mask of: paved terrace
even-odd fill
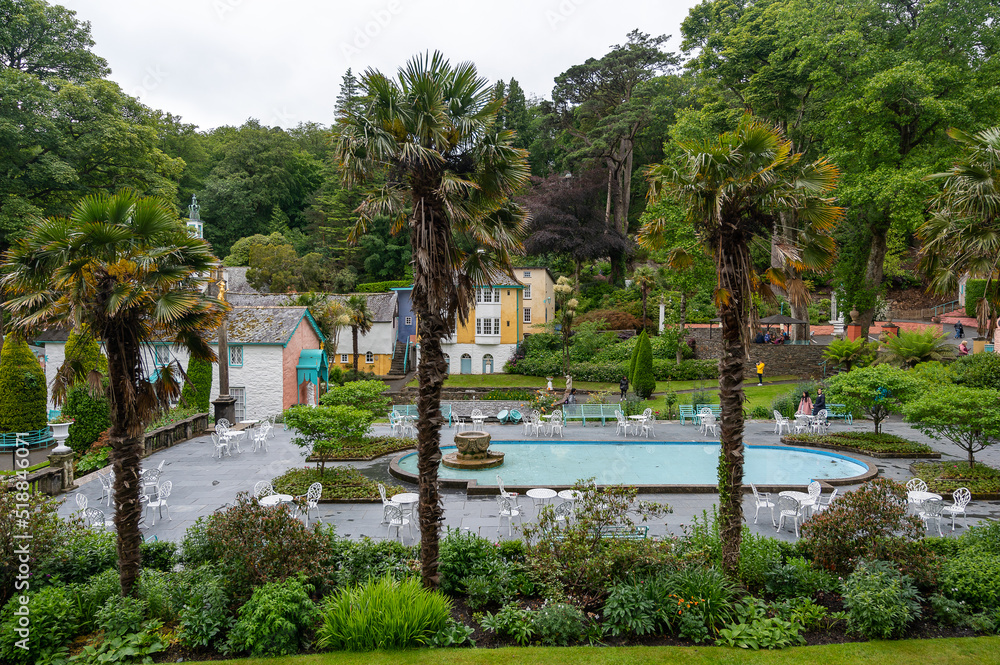
[[[275,478],[290,468],[304,465],[303,450],[291,443],[292,433],[277,425],[267,451],[233,453],[231,457],[213,458],[210,438],[206,435],[158,452],[143,461],[149,468],[165,461],[160,481],[170,480],[174,484],[168,503],[171,520],[157,519],[155,526],[147,515],[145,536],[180,542],[187,528],[196,520],[234,501],[238,492],[251,492],[256,482]],[[491,539],[497,538],[497,505],[494,497],[466,496],[465,491],[443,490],[445,527],[469,530]],[[319,513],[325,523],[334,525],[340,535],[354,539],[386,537],[386,527],[381,524],[382,503],[321,503]],[[672,494],[643,494],[642,499],[670,504],[673,513],[649,523],[651,537],[683,533],[683,526],[717,504],[717,494]],[[933,441],[894,417],[883,424],[883,431],[926,443],[942,453],[942,459],[961,459],[962,452],[952,445]],[[65,495],[59,514],[69,517],[76,509],[76,493],[87,495],[90,506],[99,506],[110,514],[111,509],[98,503],[102,488],[94,473],[78,480],[78,489]],[[621,441],[612,423],[605,427],[574,422],[566,427],[566,440]],[[657,422],[657,441],[707,441],[693,424],[682,426],[674,422]],[[791,526],[776,535],[768,514],[762,514],[757,525],[753,524],[754,504],[752,493],[744,497],[744,510],[752,532],[794,541]],[[371,462],[351,463],[371,479],[395,483],[416,491],[415,487],[391,477],[387,471],[391,455]],[[778,445],[772,421],[748,421],[745,436],[748,444]],[[861,460],[878,466],[882,475],[902,482],[909,478],[909,460],[878,460],[855,454]],[[968,508],[969,523],[1000,517],[1000,501],[973,501]],[[524,440],[520,426],[486,425],[485,429],[497,440]],[[1000,445],[979,453],[976,459],[1000,467]],[[857,420],[851,427],[834,420],[832,430],[872,431],[871,423]],[[525,521],[536,518],[530,500],[523,496],[520,503],[526,510]],[[412,538],[403,528],[403,541],[409,545],[420,539],[415,525]],[[442,431],[442,441],[450,445],[455,429],[446,427]],[[646,440],[629,435],[628,441],[640,444]],[[387,433],[386,425],[377,425],[376,433]],[[959,519],[956,535],[964,532]],[[842,486],[841,493],[854,488]],[[502,537],[507,538],[506,522]],[[549,439],[531,436],[530,440]]]

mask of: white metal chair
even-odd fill
[[[714,415],[708,410],[704,410],[701,414],[701,425],[703,434],[707,436],[710,429],[713,436],[717,437],[719,436],[718,429],[718,425]]]
[[[825,497],[820,496],[818,504],[814,508],[814,512],[822,512],[828,509],[834,502],[838,494],[838,488],[834,488],[830,494]]]
[[[211,432],[210,434],[214,447],[212,458],[218,456],[221,461],[223,454],[231,457],[229,442],[222,438],[215,432]]]
[[[473,426],[477,431],[481,430],[484,426],[485,417],[481,410],[475,407],[472,411],[470,416]]]
[[[811,421],[809,417],[801,414],[796,414],[795,418],[794,431],[795,434],[804,433],[809,432],[811,427]]]
[[[776,531],[780,531],[784,525],[786,518],[794,520],[794,529],[796,537],[800,537],[798,529],[800,516],[802,518],[802,508],[798,500],[792,497],[786,496],[779,496],[776,506],[778,513],[778,522]]]
[[[163,468],[165,464],[165,458],[160,460],[161,461],[157,467],[156,467],[158,471],[162,472]]]
[[[570,500],[566,500],[554,506],[554,519],[558,522],[564,524],[568,522],[568,520],[572,514],[574,507],[574,501]]]
[[[926,528],[929,529],[931,520],[936,522],[939,537],[943,537],[940,523],[943,511],[945,507],[942,500],[932,498],[917,504],[917,516],[924,521]]]
[[[770,493],[763,493],[759,492],[753,483],[749,483],[755,500],[755,508],[754,523],[756,524],[758,520],[759,509],[764,508],[769,509],[771,513],[771,519],[772,525],[776,525],[774,513],[775,503],[771,500]]]
[[[773,413],[775,421],[775,433],[780,436],[783,428],[788,434],[792,434],[791,425],[788,419],[783,416],[775,409]]]
[[[268,445],[267,440],[270,427],[265,422],[254,429],[252,440],[253,444],[252,451],[255,452],[259,449],[263,449],[265,452],[268,451]]]
[[[394,527],[397,532],[397,537],[402,544],[401,528],[405,525],[408,529],[412,540],[412,523],[410,519],[404,516],[398,504],[389,503],[384,506],[384,513],[383,522],[387,524],[387,539]]]
[[[110,530],[114,529],[113,520],[106,519],[105,513],[100,508],[88,507],[82,511],[82,515],[85,525],[90,528],[96,528]]]
[[[563,436],[563,428],[564,424],[563,417],[563,412],[560,410],[555,410],[549,420],[549,434],[553,437],[557,430],[562,438]]]
[[[270,480],[261,480],[256,483],[254,487],[254,497],[259,500],[267,496],[271,496],[277,494]]]
[[[168,520],[173,520],[169,515],[169,508],[167,503],[167,499],[171,493],[172,485],[172,481],[167,481],[157,486],[156,499],[147,501],[146,506],[146,510],[156,508],[162,518],[163,508],[167,508],[167,514]],[[153,514],[151,525],[155,525],[156,514]]]
[[[400,415],[397,411],[393,410],[388,415],[390,429],[390,433],[394,435],[401,435],[402,431],[402,425]]]
[[[105,474],[98,472],[98,478],[102,487],[102,494],[98,501],[102,503],[106,497],[108,507],[110,507],[113,494],[114,494],[114,481],[115,479],[113,470]]]
[[[522,421],[524,435],[528,435],[535,431],[535,424],[540,415],[540,413],[536,410],[532,410],[530,413],[526,414]]]
[[[220,418],[216,421],[216,425],[222,425],[227,429],[233,426],[232,425],[226,418]]]
[[[616,435],[620,433],[627,436],[628,430],[628,422],[623,412],[618,409],[615,413],[617,424]]]
[[[926,492],[928,487],[925,481],[919,478],[913,478],[906,482],[905,487],[908,492],[918,491],[922,492]]]
[[[519,493],[515,492],[510,492],[506,491],[504,483],[500,475],[497,473],[496,478],[500,495],[509,499],[514,503],[515,507],[520,509],[518,502]]]
[[[309,486],[305,495],[298,495],[295,499],[304,499],[305,503],[300,509],[305,516],[305,523],[307,527],[309,523],[309,514],[312,510],[317,512],[317,518],[319,518],[318,513],[318,502],[322,494],[322,484],[318,481]]]
[[[382,483],[377,483],[383,506],[383,518],[382,523],[388,522],[388,507],[394,507],[401,511],[401,505],[387,498],[385,487]]]
[[[86,495],[81,493],[76,495],[76,503],[81,514],[84,511],[88,508],[88,499]]]
[[[811,424],[811,431],[816,434],[824,433],[829,429],[828,414],[827,409],[819,409]]]
[[[820,483],[814,479],[807,485],[807,492],[810,498],[801,502],[802,508],[810,512],[811,513],[820,503],[822,489]]]
[[[952,532],[955,528],[955,521],[958,514],[961,514],[963,518],[963,526],[967,526],[967,521],[966,508],[971,499],[971,493],[969,489],[964,487],[959,487],[953,493],[953,504],[943,508],[943,513],[952,515]]]
[[[650,413],[642,423],[641,428],[641,434],[645,435],[648,438],[650,434],[655,434],[654,428],[656,423],[656,418],[654,414]]]
[[[500,495],[497,496],[498,510],[498,525],[497,532],[499,536],[503,521],[505,518],[508,522],[509,537],[513,535],[513,528],[512,523],[514,518],[520,518],[522,511],[514,503],[510,497]]]
[[[159,483],[160,471],[157,467],[152,469],[144,470],[141,474],[141,493],[155,494]]]

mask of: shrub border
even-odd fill
[[[1000,500],[1000,492],[988,493],[977,493],[973,492],[971,496],[971,500]],[[916,474],[912,462],[908,467],[909,472],[916,478]],[[948,493],[942,492],[942,498],[949,496]]]
[[[790,440],[789,437],[782,436],[779,441],[785,445],[801,447],[806,447],[826,449],[865,455],[877,459],[941,459],[941,453],[935,452],[930,452],[925,454],[915,453],[888,453],[876,452],[865,449],[854,447],[796,440]]]

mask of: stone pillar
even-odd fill
[[[838,311],[836,291],[835,290],[831,292],[831,314],[830,323],[835,324],[838,320]]]
[[[847,340],[854,341],[862,336],[862,329],[858,320],[860,315],[860,314],[856,309],[852,309],[850,313],[851,318],[851,322],[847,327]]]
[[[664,330],[665,326],[665,304],[661,296],[659,307],[659,333],[662,334]]]
[[[236,397],[228,395],[221,395],[212,402],[215,408],[215,420],[217,423],[220,419],[224,418],[235,426],[235,409]]]
[[[50,453],[48,457],[51,467],[60,469],[62,473],[62,492],[66,492],[76,488],[75,482],[73,460],[74,462],[74,453],[71,449],[68,453]]]

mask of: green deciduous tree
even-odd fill
[[[284,423],[298,434],[292,439],[292,443],[304,448],[304,455],[317,455],[321,475],[325,472],[325,455],[334,452],[346,441],[355,441],[367,434],[374,419],[374,415],[370,410],[341,404],[330,406],[296,406],[286,410],[283,415]]]
[[[393,80],[374,70],[366,71],[361,83],[370,100],[363,111],[343,118],[337,153],[346,185],[391,174],[386,183],[368,194],[359,211],[362,217],[352,237],[359,238],[378,214],[393,217],[394,230],[409,226],[412,251],[414,286],[412,296],[421,344],[418,409],[418,456],[422,578],[425,586],[436,587],[440,521],[442,514],[437,478],[440,456],[439,433],[444,421],[440,411],[440,393],[447,372],[440,341],[451,333],[457,320],[466,322],[476,285],[492,284],[495,267],[511,272],[511,253],[519,249],[523,234],[524,213],[510,198],[528,183],[526,153],[513,147],[514,132],[497,128],[496,118],[501,102],[492,98],[490,87],[470,62],[453,66],[439,53],[413,58]],[[477,251],[463,253],[456,245],[456,232],[474,240]]]
[[[770,291],[761,289],[764,281],[754,273],[750,259],[750,244],[754,238],[770,238],[775,230],[795,229],[796,235],[783,242],[786,258],[800,267],[822,271],[831,265],[835,246],[830,235],[842,214],[829,197],[837,182],[838,170],[824,159],[805,165],[781,131],[746,114],[735,129],[711,141],[678,144],[683,156],[676,166],[666,163],[648,169],[651,199],[668,198],[682,207],[717,266],[717,285],[714,299],[722,322],[723,356],[720,362],[721,441],[722,447],[719,469],[720,519],[724,567],[732,577],[738,574],[742,521],[743,448],[743,366],[748,350],[747,333],[752,316],[754,292],[770,298]],[[650,243],[661,231],[661,220],[653,220],[640,231],[640,243]],[[795,215],[799,221],[794,227],[778,223],[779,215]]]
[[[139,571],[140,461],[144,428],[165,399],[180,392],[170,372],[161,372],[156,384],[149,382],[143,347],[153,341],[165,341],[187,348],[192,355],[208,359],[216,357],[206,339],[220,322],[226,304],[206,295],[202,288],[215,260],[206,241],[191,237],[168,202],[126,191],[113,195],[94,195],[81,200],[69,218],[52,218],[35,222],[28,234],[5,254],[3,286],[11,297],[4,306],[11,312],[15,329],[26,332],[74,321],[82,323],[103,343],[108,362],[112,460],[115,473],[115,521],[120,579],[123,595],[131,595]]]
[[[925,391],[906,403],[903,408],[905,419],[922,432],[933,438],[949,440],[966,452],[970,470],[975,464],[974,454],[995,443],[1000,442],[1000,391],[969,388],[949,385]]]
[[[857,369],[832,377],[829,381],[829,401],[843,403],[850,410],[860,410],[872,419],[876,433],[881,433],[881,424],[891,413],[900,411],[903,404],[922,388],[923,384],[909,372],[886,364],[879,364]]]
[[[45,81],[57,79],[78,83],[106,76],[110,71],[105,60],[91,52],[94,42],[90,33],[90,22],[76,20],[76,12],[59,5],[51,5],[43,0],[3,0],[0,4],[0,70],[7,69],[19,70]]]

